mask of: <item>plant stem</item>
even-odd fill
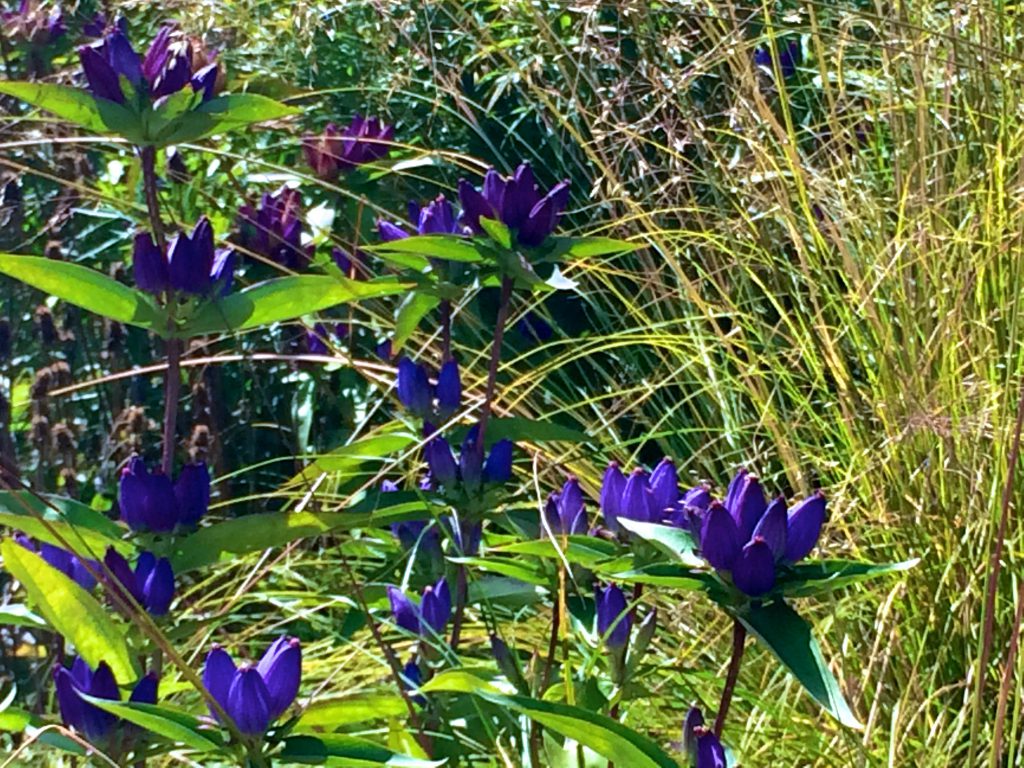
[[[485,436],[486,428],[491,412],[495,392],[497,372],[499,367],[505,327],[509,311],[510,301],[514,283],[511,277],[506,276],[502,278],[500,301],[496,320],[484,400],[479,421],[478,442],[478,449],[482,455],[484,451]]]
[[[465,609],[468,597],[468,584],[465,566],[461,563],[456,565],[456,592],[455,613],[453,621],[453,627],[450,642],[450,646],[453,651],[456,651],[460,641]]]
[[[167,367],[164,379],[164,395],[165,403],[163,425],[163,439],[161,469],[164,474],[170,477],[173,471],[176,436],[176,425],[181,383],[180,361],[182,349],[182,341],[170,337],[167,341]],[[143,174],[143,184],[150,224],[156,244],[166,259],[167,245],[160,210],[155,165],[156,151],[153,146],[140,147],[140,156]],[[173,329],[174,321],[174,306],[172,297],[169,301],[169,331]]]
[[[441,329],[442,331],[442,351],[441,360],[442,364],[448,361],[451,356],[451,301],[448,299],[443,299],[440,303]]]
[[[717,737],[721,736],[724,725],[731,703],[743,656],[746,636],[746,629],[740,621],[734,619],[733,632],[733,641],[732,654],[722,695],[719,708],[714,725],[714,732]]]

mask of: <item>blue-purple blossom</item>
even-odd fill
[[[167,613],[174,596],[175,588],[175,577],[169,561],[165,558],[157,558],[153,553],[145,551],[140,554],[133,571],[126,559],[111,546],[104,557],[104,563],[116,581],[108,584],[109,588],[122,595],[127,593],[152,616],[161,616]]]
[[[421,207],[415,202],[409,203],[409,217],[417,235],[444,234],[457,234],[463,231],[452,205],[444,196],[440,195],[432,201]],[[400,224],[381,219],[378,222],[378,233],[382,241],[386,242],[405,238],[411,236]]]
[[[452,604],[450,592],[446,579],[442,577],[435,584],[425,587],[418,605],[414,602],[401,590],[393,585],[386,588],[394,621],[399,627],[422,637],[443,633],[451,614]]]
[[[454,485],[460,484],[467,493],[474,493],[484,484],[499,484],[507,482],[511,478],[513,459],[513,443],[507,439],[497,440],[484,456],[478,445],[479,424],[474,424],[469,430],[460,448],[457,462],[448,441],[442,436],[436,435],[427,440],[424,451],[431,478],[434,482],[451,490]]]
[[[485,174],[483,186],[479,190],[465,179],[459,181],[459,195],[462,208],[462,223],[474,234],[482,234],[481,217],[500,221],[513,232],[514,242],[526,247],[535,247],[541,245],[547,237],[553,233],[569,198],[569,180],[559,182],[543,196],[539,190],[530,165],[524,162],[520,164],[512,176],[505,178],[492,168]]]
[[[417,417],[427,419],[437,416],[446,421],[461,407],[462,389],[458,363],[452,358],[444,363],[438,373],[436,386],[430,382],[430,372],[425,364],[416,362],[404,357],[398,362],[397,373],[397,391],[400,403]]]
[[[606,527],[613,532],[619,532],[618,520],[623,518],[640,522],[660,523],[667,518],[671,518],[679,499],[678,481],[674,463],[666,457],[651,474],[640,468],[634,469],[627,478],[616,463],[610,463],[603,477],[600,500]]]
[[[378,160],[386,156],[394,139],[394,127],[383,123],[375,117],[365,118],[357,113],[348,127],[342,130],[332,123],[327,125],[321,135],[308,135],[303,139],[302,146],[307,161],[315,175],[323,179],[334,180],[340,172],[351,170],[361,165]]]
[[[80,694],[120,702],[121,696],[117,683],[109,666],[102,661],[94,672],[82,658],[76,656],[70,670],[62,666],[55,667],[54,674],[57,701],[64,724],[84,734],[89,741],[99,743],[106,740],[120,721],[117,717],[85,701]],[[139,703],[156,704],[158,680],[154,673],[149,673],[138,681],[128,701]]]
[[[731,481],[724,502],[708,501],[710,496],[705,488],[694,489],[683,498],[682,523],[695,532],[702,555],[716,571],[730,573],[734,586],[752,598],[769,593],[775,584],[777,563],[796,563],[809,554],[818,541],[826,514],[825,496],[819,491],[788,509],[785,500],[780,497],[768,502],[758,478],[745,470],[740,470]],[[693,503],[687,506],[688,497]],[[697,506],[706,502],[705,508]]]
[[[205,101],[213,96],[217,79],[217,64],[208,59],[204,62],[200,56],[194,72],[193,68],[197,61],[190,42],[176,32],[172,26],[164,25],[154,39],[144,58],[134,50],[124,29],[116,26],[106,30],[101,40],[77,49],[89,89],[95,97],[121,103],[128,101],[123,88],[124,81],[128,83],[136,94],[141,94],[154,101],[171,95],[189,87]]]
[[[136,285],[139,289],[158,296],[173,291],[189,295],[207,296],[217,293],[222,296],[231,288],[235,258],[232,249],[215,249],[213,229],[205,215],[199,219],[191,233],[180,232],[171,239],[166,255],[161,251],[152,235],[147,232],[140,232],[135,236],[133,251],[133,272]]]
[[[226,715],[232,719],[240,732],[249,736],[259,736],[291,706],[297,695],[301,680],[301,647],[298,639],[282,636],[270,645],[256,665],[246,663],[237,666],[229,654],[217,645],[206,656],[203,674],[204,686]],[[220,721],[220,713],[211,706],[211,714]]]
[[[597,588],[596,599],[597,631],[609,649],[615,651],[620,651],[624,649],[628,641],[632,624],[632,618],[628,610],[628,605],[624,594],[618,586],[614,585]]]
[[[99,568],[99,564],[95,561],[82,559],[73,553],[60,547],[43,542],[38,545],[29,538],[21,534],[16,534],[14,538],[21,545],[30,551],[39,555],[52,567],[69,577],[85,590],[90,591],[96,586],[96,579],[88,569],[89,566],[96,572]]]
[[[561,490],[550,494],[545,505],[544,514],[544,520],[547,528],[553,535],[578,535],[587,534],[588,524],[583,494],[578,481],[575,477],[570,477],[564,484]]]
[[[698,707],[694,706],[688,712],[683,725],[683,751],[691,768],[727,768],[725,753],[723,746],[713,731],[705,727],[705,721],[702,713]]]
[[[122,474],[119,485],[119,503],[121,519],[134,531],[170,532],[179,526],[194,526],[207,511],[210,497],[210,477],[205,463],[188,464],[183,467],[176,482],[172,484],[169,478],[160,471],[150,473],[141,457],[132,458]]]
[[[253,254],[274,262],[290,270],[297,270],[307,265],[311,258],[311,249],[302,245],[302,233],[301,192],[296,188],[283,187],[273,193],[264,193],[257,207],[246,204],[240,208],[238,219],[240,246]]]
[[[755,49],[753,57],[755,65],[764,69],[770,74],[774,74],[773,60],[776,53],[779,71],[783,78],[792,77],[796,72],[802,57],[801,43],[797,40],[792,40],[774,48],[768,44]]]

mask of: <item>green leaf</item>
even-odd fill
[[[620,571],[615,568],[616,563],[609,566],[599,565],[594,567],[608,578],[625,582],[647,584],[688,590],[703,591],[717,601],[727,602],[730,595],[710,573],[691,569],[686,566],[674,564],[654,564],[627,571]]]
[[[314,461],[286,483],[284,487],[289,488],[296,485],[306,485],[316,480],[323,473],[346,476],[354,475],[366,463],[375,462],[404,450],[418,442],[418,438],[410,434],[401,432],[380,434],[351,443],[333,450],[329,453],[316,457]]]
[[[27,606],[20,604],[10,604],[0,607],[0,625],[15,626],[21,626],[35,628],[46,628],[46,622],[41,617],[29,610]]]
[[[297,734],[285,739],[283,750],[278,755],[283,761],[291,763],[337,765],[349,768],[358,768],[374,766],[388,766],[394,768],[435,768],[444,764],[445,760],[435,761],[422,759],[400,754],[377,744],[360,738],[339,734],[314,736]]]
[[[0,491],[0,525],[6,525],[37,539],[59,546],[65,546],[59,539],[64,539],[73,551],[86,557],[102,557],[108,547],[112,546],[124,553],[132,552],[132,545],[121,538],[124,532],[123,528],[100,512],[71,499],[53,495],[38,495],[28,491]],[[41,521],[49,522],[49,527]]]
[[[167,327],[166,317],[145,294],[134,290],[99,272],[81,265],[39,257],[8,254],[0,254],[0,272],[42,291],[101,316],[120,322],[150,329],[162,335]]]
[[[420,690],[425,692],[441,690],[470,693],[504,708],[524,715],[547,728],[575,741],[617,765],[633,768],[678,768],[678,762],[647,737],[634,731],[615,720],[588,710],[566,704],[537,700],[526,696],[506,695],[494,692],[494,687],[482,680],[473,680],[471,675],[462,672],[459,678],[449,677],[449,673],[440,675]]]
[[[505,558],[488,557],[484,558],[462,557],[449,557],[451,562],[467,565],[512,578],[531,584],[547,587],[551,585],[552,577],[533,563]]]
[[[319,728],[334,730],[346,725],[400,716],[407,714],[407,708],[401,696],[396,693],[355,694],[342,698],[317,698],[302,714],[296,726],[300,729]]]
[[[835,678],[829,668],[813,635],[809,624],[784,602],[780,600],[763,606],[752,604],[734,613],[735,617],[763,644],[769,649],[819,704],[842,724],[854,728],[862,727],[846,701]]]
[[[855,561],[837,560],[816,561],[798,564],[781,573],[776,588],[789,597],[804,597],[824,594],[849,585],[891,573],[906,571],[918,564],[919,559],[915,559],[894,563],[875,564]]]
[[[489,445],[500,439],[509,439],[513,441],[526,441],[535,443],[552,441],[575,442],[584,442],[590,439],[586,434],[578,430],[552,422],[518,417],[505,417],[488,420],[486,435],[486,441]]]
[[[370,246],[362,246],[362,249],[379,255],[384,259],[393,254],[408,254],[424,257],[422,265],[425,269],[429,262],[425,259],[432,258],[462,262],[479,262],[484,259],[472,240],[454,235],[419,235]]]
[[[81,693],[81,697],[95,706],[143,728],[172,742],[181,743],[199,752],[208,752],[220,749],[221,745],[200,732],[200,721],[193,716],[167,706],[133,702],[123,702],[100,698]]]
[[[128,542],[109,539],[89,530],[76,528],[64,522],[54,521],[48,525],[34,517],[0,512],[0,526],[7,526],[19,531],[34,539],[67,549],[82,557],[89,559],[102,559],[108,547],[114,547],[122,553],[131,552],[131,546]]]
[[[78,654],[94,669],[104,660],[108,663],[116,679],[124,683],[138,678],[122,632],[111,620],[110,612],[101,606],[92,596],[64,574],[51,567],[40,557],[10,539],[5,539],[0,545],[5,567],[24,587],[31,601],[51,626],[73,644]]]
[[[624,528],[645,541],[649,542],[661,552],[667,555],[674,560],[687,566],[699,568],[705,566],[705,561],[697,554],[692,536],[684,530],[676,527],[631,520],[626,518],[619,518],[619,524]]]
[[[558,255],[565,255],[579,258],[603,256],[611,254],[632,252],[644,248],[646,244],[625,241],[611,238],[593,236],[595,237],[561,237],[555,238],[555,243],[551,253],[545,256]]]
[[[560,560],[563,554],[568,562],[587,568],[591,568],[616,558],[621,554],[620,548],[613,542],[591,536],[575,535],[566,537],[566,547],[562,549],[563,537],[557,535],[558,550],[550,539],[546,538],[529,541],[521,541],[489,548],[488,554],[498,555],[503,554],[526,555]]]
[[[501,221],[484,217],[480,217],[479,222],[481,227],[487,235],[501,247],[507,250],[512,248],[511,234],[509,228]]]
[[[152,137],[153,142],[161,146],[192,142],[216,133],[226,133],[255,123],[279,119],[297,114],[301,111],[266,97],[248,93],[219,96],[201,104],[175,120],[157,136]]]
[[[129,138],[140,134],[139,118],[124,106],[108,100],[95,98],[87,90],[56,84],[20,82],[0,82],[0,92],[12,96],[32,105],[43,109],[65,120],[97,133],[117,133]]]
[[[440,303],[440,297],[419,291],[409,293],[399,309],[396,319],[394,335],[392,339],[392,350],[395,355],[401,350],[406,340],[414,333],[422,319]]]
[[[246,330],[285,321],[342,304],[404,292],[410,287],[390,277],[368,281],[356,281],[341,277],[318,275],[295,275],[265,281],[222,299],[208,303],[178,331],[178,335],[185,337],[215,333]]]

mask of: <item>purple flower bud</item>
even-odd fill
[[[667,515],[667,511],[674,507],[679,499],[678,477],[674,463],[671,458],[665,457],[657,466],[651,474],[650,485],[655,511],[655,522],[659,521]]]
[[[781,496],[772,501],[753,531],[753,538],[762,538],[768,545],[777,561],[782,559],[786,551],[787,529],[787,509],[786,502]]]
[[[167,613],[174,596],[175,586],[174,573],[167,558],[157,558],[151,552],[145,551],[140,554],[133,572],[125,558],[112,547],[107,550],[104,560],[105,564],[114,577],[115,582],[108,582],[107,587],[115,593],[122,595],[129,595],[150,614],[154,616],[161,616]]]
[[[203,295],[209,293],[213,284],[211,277],[213,271],[214,255],[213,230],[206,216],[200,218],[190,235],[179,233],[169,247],[168,255],[169,275],[172,287],[181,292],[194,295]]]
[[[461,408],[462,388],[458,364],[456,360],[450,359],[442,365],[438,375],[438,381],[436,390],[438,406],[442,418],[447,418]]]
[[[648,477],[642,469],[637,468],[631,474],[626,482],[622,498],[621,517],[640,522],[651,522],[656,520],[654,501],[649,485]]]
[[[683,506],[694,507],[702,511],[706,511],[712,502],[713,499],[711,495],[709,486],[704,483],[691,489],[684,494],[682,502]]]
[[[614,585],[610,585],[602,589],[598,589],[596,597],[597,623],[598,634],[603,637],[608,648],[614,651],[625,648],[629,638],[632,620],[627,608],[627,602],[625,596],[620,588]]]
[[[142,458],[134,457],[122,474],[119,489],[119,501],[122,518],[133,531],[150,530],[156,532],[169,532],[178,524],[178,512],[174,489],[169,479],[161,473],[148,473]]]
[[[377,221],[378,236],[382,242],[389,242],[406,238],[410,235],[397,224],[381,219]]]
[[[430,472],[431,478],[437,483],[449,487],[455,482],[458,473],[458,469],[450,446],[445,438],[438,436],[427,441],[424,450],[425,456]]]
[[[682,742],[684,754],[690,757],[694,756],[697,739],[697,729],[703,727],[705,722],[701,709],[694,704],[688,711],[683,724],[683,733]]]
[[[458,192],[462,209],[462,223],[477,235],[482,233],[479,221],[481,217],[496,218],[495,210],[483,195],[468,181],[461,178],[458,183]]]
[[[459,180],[459,195],[463,210],[463,224],[476,234],[481,234],[480,218],[485,217],[499,220],[515,233],[515,238],[519,244],[528,247],[538,246],[553,232],[561,212],[567,204],[569,189],[567,181],[563,181],[551,189],[542,199],[529,163],[521,163],[511,177],[505,179],[492,168],[486,173],[481,191],[476,190],[468,181]]]
[[[79,57],[88,86],[93,96],[118,103],[124,103],[125,98],[120,86],[119,77],[110,63],[106,54],[106,47],[103,42],[78,48]]]
[[[442,577],[435,585],[426,587],[423,594],[420,607],[422,619],[420,631],[425,635],[430,630],[438,634],[442,633],[450,617],[452,606],[451,596],[446,580]]]
[[[424,366],[415,363],[407,358],[403,358],[398,362],[397,381],[397,389],[399,398],[403,405],[415,415],[424,418],[429,417],[431,411],[432,391],[427,372]]]
[[[568,204],[569,196],[569,180],[564,180],[551,189],[546,196],[533,207],[526,220],[520,227],[518,231],[518,240],[521,245],[528,247],[536,247],[542,244],[546,238],[554,232],[562,212]]]
[[[140,679],[135,686],[130,694],[129,701],[135,703],[156,704],[158,695],[158,691],[159,679],[155,672],[150,672]]]
[[[203,676],[203,685],[220,707],[228,713],[228,693],[237,672],[235,664],[229,654],[218,646],[214,646],[208,654],[204,663]],[[214,708],[210,707],[211,714],[220,721],[220,717]]]
[[[775,559],[771,549],[764,539],[756,537],[743,548],[732,569],[732,576],[735,586],[744,593],[752,597],[759,597],[767,593],[775,586]]]
[[[732,506],[726,505],[736,523],[741,541],[747,541],[751,536],[755,527],[767,509],[767,500],[759,479],[754,475],[745,473],[735,493],[731,493],[732,499]]]
[[[269,714],[270,721],[277,720],[291,705],[297,696],[301,677],[301,648],[299,639],[281,636],[267,649],[258,664],[257,669],[265,684],[268,692]]]
[[[435,234],[453,234],[458,233],[459,229],[452,205],[444,196],[440,195],[425,206],[419,209],[411,220],[415,223],[418,234],[422,235]]]
[[[500,439],[491,446],[483,470],[483,482],[498,484],[506,483],[511,479],[513,459],[513,442],[507,439]]]
[[[478,449],[479,424],[474,424],[468,431],[460,447],[459,458],[459,476],[466,491],[471,493],[476,491],[479,487],[482,479],[483,465],[482,451]]]
[[[823,492],[819,491],[794,506],[789,512],[788,516],[786,542],[785,559],[790,562],[795,563],[807,556],[812,551],[818,540],[825,520],[826,510],[826,499]]]
[[[139,289],[154,295],[158,295],[168,290],[170,286],[167,260],[155,242],[151,234],[147,232],[138,232],[134,238],[133,257],[133,272],[136,285]]]
[[[618,519],[623,515],[623,509],[622,500],[626,484],[626,479],[616,462],[611,462],[605,472],[600,493],[600,505],[606,528],[613,532],[619,532]]]
[[[211,99],[215,95],[217,83],[220,74],[219,65],[216,61],[203,67],[192,75],[190,82],[193,92],[201,94],[201,100],[205,102]]]
[[[418,633],[420,624],[416,609],[407,596],[397,587],[390,586],[386,589],[389,600],[392,614],[396,624],[400,627],[412,633]]]
[[[723,746],[713,731],[703,728],[697,728],[695,734],[695,759],[694,764],[695,768],[727,768],[726,758]]]
[[[726,508],[722,504],[712,503],[704,517],[700,537],[700,544],[701,554],[715,570],[727,571],[731,569],[740,551],[739,535],[734,521]]]
[[[117,717],[85,701],[79,694],[116,701],[120,700],[120,693],[110,667],[102,661],[94,673],[80,656],[76,658],[70,671],[60,665],[54,669],[54,676],[58,703],[64,723],[85,734],[91,742],[104,742],[118,722]]]
[[[270,712],[270,697],[265,682],[255,667],[244,666],[239,668],[235,675],[228,693],[226,710],[234,721],[237,728],[242,734],[253,736],[263,735],[271,721]]]
[[[557,498],[557,509],[559,525],[555,532],[570,535],[581,535],[586,533],[588,527],[583,494],[578,481],[576,477],[570,477],[564,484],[561,492]]]
[[[454,525],[455,539],[455,543],[458,551],[465,556],[474,556],[478,554],[482,538],[482,524],[478,522],[474,523],[467,521],[459,521]]]
[[[372,162],[386,156],[394,137],[394,128],[374,118],[365,119],[357,113],[348,127],[342,132],[333,124],[329,124],[320,136],[305,136],[302,146],[307,161],[317,176],[329,180],[334,179],[341,170],[348,171],[362,164]]]
[[[124,77],[137,91],[144,83],[144,78],[141,59],[132,46],[124,32],[116,28],[106,36],[104,44],[107,60],[116,74]]]
[[[210,498],[210,486],[211,482],[209,472],[204,461],[183,466],[174,487],[178,513],[178,525],[193,526],[205,515],[208,509]]]

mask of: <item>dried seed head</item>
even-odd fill
[[[49,419],[43,415],[35,415],[32,420],[31,427],[32,439],[37,448],[41,448],[49,444],[51,433]]]
[[[73,431],[67,423],[62,421],[54,425],[52,429],[53,444],[55,449],[62,454],[73,454],[77,447],[75,440]]]
[[[52,377],[55,387],[60,388],[70,386],[73,382],[70,366],[66,361],[57,361],[51,364],[50,369],[52,373]]]
[[[64,260],[62,242],[59,240],[51,240],[46,243],[44,253],[45,257],[49,259],[60,261]]]
[[[53,375],[50,367],[45,367],[36,372],[33,383],[30,388],[30,397],[34,400],[40,400],[46,397],[53,386]]]
[[[38,305],[34,313],[34,320],[37,334],[44,345],[51,345],[56,342],[58,338],[58,334],[52,314],[49,308],[44,305]]]
[[[61,486],[66,494],[73,497],[78,495],[79,487],[77,475],[73,467],[65,466],[60,469],[58,485]]]

